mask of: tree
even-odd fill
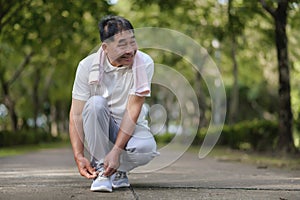
[[[266,0],[261,0],[261,3],[264,9],[271,15],[274,20],[275,26],[275,39],[276,45],[278,66],[279,78],[279,131],[278,148],[285,152],[290,152],[295,151],[292,130],[293,116],[291,106],[291,101],[290,90],[291,92],[290,83],[290,72],[289,68],[288,45],[288,39],[286,31],[288,12],[290,0],[281,0],[277,1],[277,7],[272,6],[271,4],[267,4]]]
[[[63,109],[55,109],[60,112],[68,113],[72,82],[79,59],[88,54],[93,48],[99,44],[99,39],[97,27],[97,19],[108,13],[109,9],[109,5],[104,1],[90,1],[84,4],[80,2],[58,1],[57,2],[38,0],[10,1],[0,0],[0,49],[1,53],[0,58],[1,61],[0,66],[0,101],[8,108],[10,117],[11,129],[15,130],[21,127],[28,118],[32,118],[35,123],[38,116],[45,114],[44,108],[46,104],[50,107],[55,107],[59,104]]]
[[[237,25],[236,23],[240,22],[239,18],[233,14],[233,0],[229,0],[228,3],[227,16],[228,14],[228,33],[230,34],[231,46],[231,55],[233,66],[233,80],[234,78],[233,85],[231,94],[231,98],[229,110],[229,122],[233,124],[236,120],[239,102],[239,92],[238,77],[238,73],[237,52],[237,35],[241,34],[241,30],[242,24],[240,23]]]
[[[5,76],[5,71],[6,71],[4,63],[1,62],[0,69],[0,82],[4,100],[4,104],[8,109],[11,120],[12,126],[11,126],[13,131],[17,130],[17,126],[18,118],[15,108],[16,101],[12,98],[10,88],[17,80],[21,74],[28,65],[33,55],[33,50],[24,55],[23,61],[21,61],[11,77],[7,78]],[[20,19],[20,15],[17,14],[25,8],[28,7],[31,1],[26,0],[26,1],[2,1],[0,3],[0,37],[2,38],[4,28],[8,26],[12,23],[13,24]],[[1,53],[5,54],[5,47],[1,45]]]

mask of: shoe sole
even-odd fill
[[[116,185],[112,184],[112,187],[115,189],[119,188],[123,188],[130,187],[130,184],[122,183],[124,184]]]
[[[112,189],[110,188],[104,187],[106,186],[101,186],[97,187],[93,187],[89,190],[93,191],[108,192],[112,192]]]

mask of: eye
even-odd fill
[[[134,40],[129,43],[133,46],[134,45],[136,45],[136,41]]]
[[[127,45],[125,43],[122,43],[118,44],[118,47],[125,47]]]

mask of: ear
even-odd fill
[[[103,43],[102,46],[103,51],[106,53],[107,53],[107,47],[108,47],[106,43]]]

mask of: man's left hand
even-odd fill
[[[108,177],[112,175],[116,172],[120,165],[120,155],[122,150],[113,148],[106,156],[104,160],[104,168],[105,170],[104,175]]]

